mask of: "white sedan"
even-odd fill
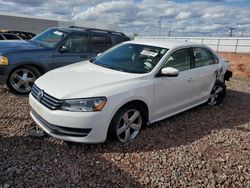
[[[229,65],[212,50],[206,46],[184,42],[178,42],[174,41],[162,42],[149,40],[147,41],[131,41],[123,43],[114,47],[92,60],[82,62],[56,69],[47,73],[36,81],[29,96],[29,102],[31,106],[31,116],[40,127],[51,136],[68,141],[87,143],[97,143],[104,142],[108,136],[112,136],[124,143],[128,142],[136,138],[144,125],[161,120],[206,102],[210,105],[217,105],[222,103],[225,97],[226,91],[225,81],[231,77],[231,73],[227,69]]]

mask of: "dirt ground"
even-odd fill
[[[230,62],[230,68],[233,72],[233,76],[237,78],[248,79],[250,79],[250,54],[232,53],[223,52],[219,52],[219,53],[221,56],[222,57]]]

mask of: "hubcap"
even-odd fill
[[[26,69],[19,69],[15,71],[14,71],[11,76],[10,81],[11,84],[14,89],[20,92],[28,92],[30,91],[32,86],[34,82],[36,77],[35,76],[32,72]]]
[[[135,109],[131,109],[126,112],[121,116],[119,121],[118,122],[117,129],[116,133],[119,140],[124,143],[128,142],[133,139],[137,136],[141,128],[142,124],[142,119],[141,115],[139,111]]]
[[[217,102],[218,99],[220,95],[223,90],[224,89],[220,86],[215,86],[213,89],[211,94],[210,95],[208,104],[212,106],[214,106]]]

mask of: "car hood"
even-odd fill
[[[50,71],[43,76],[38,79],[35,83],[39,88],[43,90],[50,95],[59,99],[66,99],[79,98],[101,96],[106,96],[113,92],[119,92],[118,89],[128,84],[134,83],[142,79],[143,77],[142,75],[122,72],[106,68],[93,64],[88,61],[78,63],[74,64]]]
[[[12,52],[23,51],[33,49],[39,49],[43,48],[36,45],[26,41],[20,40],[13,40],[7,41],[7,40],[5,41],[1,41],[0,44],[0,53],[5,53]]]

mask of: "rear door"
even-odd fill
[[[63,66],[82,61],[86,60],[91,59],[91,54],[89,51],[89,35],[87,34],[71,34],[56,50],[55,48],[54,57],[54,68],[62,67]],[[64,48],[64,50],[63,51],[60,49]]]
[[[91,43],[90,41],[91,46],[90,51],[91,49],[91,54],[92,58],[96,57],[98,54],[103,52],[111,47],[112,47],[112,40],[110,36],[106,34],[96,33],[92,33],[91,38]]]
[[[194,63],[194,77],[197,78],[193,81],[195,90],[197,91],[196,95],[194,95],[195,101],[199,102],[207,100],[214,84],[216,80],[216,77],[220,70],[220,66],[217,61],[216,62],[211,52],[209,49],[201,47],[195,47],[193,48],[192,48]]]

